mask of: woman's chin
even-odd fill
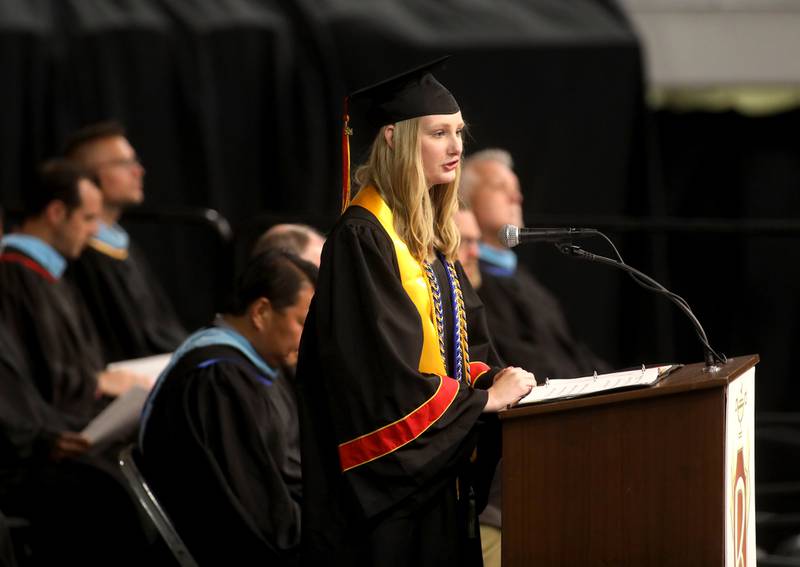
[[[433,178],[433,181],[428,180],[427,185],[431,187],[438,185],[443,185],[448,184],[454,182],[455,178],[455,174],[454,172],[451,174],[447,174],[439,175]]]

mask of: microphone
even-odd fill
[[[599,233],[597,230],[589,228],[520,228],[514,225],[507,224],[502,227],[498,233],[499,241],[508,248],[512,248],[524,242],[557,242],[577,238],[588,237]]]

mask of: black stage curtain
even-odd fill
[[[785,233],[758,231],[673,235],[663,248],[673,288],[686,290],[687,298],[703,321],[710,338],[729,353],[759,352],[762,358],[757,374],[758,383],[756,405],[758,409],[797,411],[800,394],[800,383],[794,377],[794,356],[800,331],[800,234],[797,229]],[[800,145],[797,134],[800,128],[800,109],[769,116],[753,117],[731,112],[709,113],[680,113],[664,111],[655,114],[655,125],[660,151],[661,200],[653,205],[673,216],[738,219],[743,225],[758,220],[766,226],[800,218]],[[674,320],[676,351],[686,357],[693,349],[692,334],[682,321]]]
[[[261,218],[335,219],[339,201],[341,104],[343,94],[442,54],[454,55],[439,76],[458,98],[471,131],[467,150],[498,146],[511,150],[525,192],[525,216],[717,216],[738,219],[796,214],[798,177],[797,115],[752,119],[734,115],[680,115],[645,111],[640,45],[624,15],[612,0],[510,0],[506,2],[393,0],[0,0],[0,201],[8,209],[18,208],[38,162],[58,151],[67,132],[89,122],[113,117],[125,123],[146,167],[147,208],[163,210],[202,206],[219,210],[241,235],[234,247],[219,246],[220,263],[210,259],[211,244],[175,226],[130,221],[134,234],[147,248],[190,327],[208,318],[213,310],[209,289],[220,286],[218,272],[239,261]],[[731,354],[763,353],[759,396],[775,406],[795,391],[789,380],[789,353],[797,328],[797,280],[780,275],[794,265],[793,252],[774,238],[610,232],[631,264],[663,280],[695,307],[716,347]],[[520,249],[521,258],[562,300],[575,332],[616,367],[658,360],[690,362],[702,358],[690,328],[664,300],[646,294],[618,272],[566,259],[544,245]],[[355,132],[352,160],[358,163],[369,140]]]
[[[343,93],[445,52],[454,56],[442,76],[461,101],[475,141],[472,146],[503,145],[516,154],[520,176],[538,197],[529,204],[539,212],[565,211],[564,190],[586,192],[581,210],[612,213],[624,208],[630,175],[632,126],[641,100],[638,43],[612,4],[596,1],[566,3],[556,0],[502,4],[467,2],[291,2],[243,0],[208,2],[180,0],[88,0],[56,1],[2,0],[0,4],[0,68],[2,72],[3,135],[0,150],[3,201],[10,209],[19,204],[35,164],[58,151],[69,131],[94,120],[115,118],[125,123],[147,169],[147,206],[199,206],[215,208],[235,222],[261,211],[335,211],[338,202],[341,101]],[[607,191],[582,189],[602,177]],[[369,140],[355,138],[354,161]]]

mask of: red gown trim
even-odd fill
[[[7,252],[0,255],[0,262],[17,263],[35,272],[51,283],[55,283],[57,280],[45,268],[26,256],[13,252]]]
[[[457,381],[447,376],[440,377],[440,384],[433,396],[416,409],[404,417],[394,422],[372,432],[361,436],[339,445],[340,466],[343,472],[389,454],[417,438],[439,419],[440,419],[451,405],[457,394],[459,386]]]
[[[478,361],[470,362],[469,367],[469,380],[471,385],[474,385],[478,378],[490,370],[490,367],[486,363]]]

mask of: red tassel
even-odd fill
[[[349,97],[345,97],[344,102],[344,122],[342,134],[342,197],[341,212],[343,213],[349,204],[350,200],[350,161],[349,138],[352,132],[349,126]]]

